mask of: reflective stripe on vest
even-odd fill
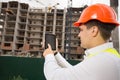
[[[107,52],[111,54],[116,56],[116,57],[120,58],[120,54],[114,49],[113,48],[109,48],[105,50],[102,52]],[[90,58],[97,55],[99,53],[96,53],[94,54],[87,55],[89,56],[86,58]]]
[[[113,48],[109,48],[107,49],[103,52],[107,52],[112,54],[119,58],[120,58],[120,54],[114,49]]]

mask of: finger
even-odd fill
[[[44,42],[41,42],[42,48],[44,48]]]
[[[48,48],[51,49],[51,45],[49,44],[48,43]]]
[[[58,50],[58,39],[56,37],[56,50]]]

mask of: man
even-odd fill
[[[45,58],[44,69],[44,73],[47,80],[120,80],[120,56],[118,52],[113,48],[112,43],[108,42],[111,35],[112,30],[116,29],[114,28],[120,25],[119,24],[116,19],[116,15],[114,10],[110,7],[106,5],[102,4],[95,4],[86,8],[85,8],[80,17],[78,21],[74,23],[74,27],[75,26],[79,27],[80,31],[80,32],[78,35],[79,38],[80,36],[81,46],[84,48],[86,48],[85,55],[86,53],[86,56],[84,60],[78,64],[74,66],[70,65],[58,52],[55,56],[54,53],[54,51],[52,50],[50,45],[48,43],[48,48],[44,51],[43,55]]]

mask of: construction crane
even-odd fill
[[[58,3],[54,4],[56,5],[50,6],[48,8],[48,12],[51,12],[52,10],[53,7],[54,9],[57,5],[61,5]]]
[[[40,4],[44,6],[46,5],[44,4],[39,0],[28,0],[31,1],[35,1],[35,2]]]
[[[27,2],[30,6],[30,7],[34,8],[39,7],[45,7],[45,4],[41,1],[43,0],[27,0],[25,3]],[[22,0],[21,1],[22,3]]]

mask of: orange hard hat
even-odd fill
[[[74,23],[74,26],[78,27],[79,26],[83,23],[85,23],[89,21],[90,20],[96,20],[106,23],[111,23],[117,25],[115,26],[119,26],[119,23],[118,23],[115,11],[113,10],[114,9],[104,4],[95,4],[90,6],[86,8],[85,8],[81,14],[81,15],[78,21]]]

